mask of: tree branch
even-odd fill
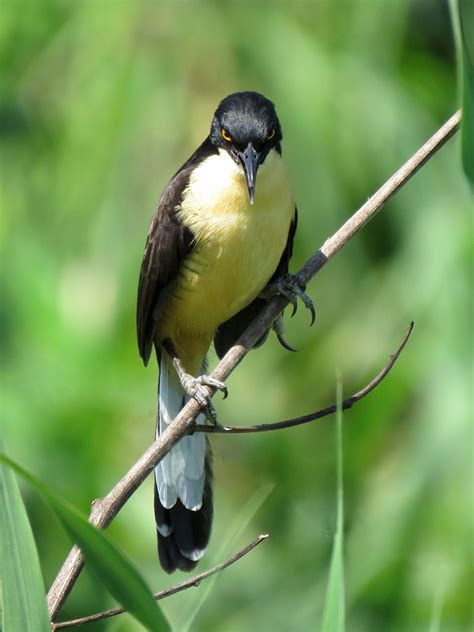
[[[219,572],[227,568],[241,559],[262,542],[268,538],[268,534],[262,534],[240,551],[225,561],[202,573],[201,573],[190,579],[174,585],[154,594],[155,600],[160,600],[192,587],[198,587],[202,581]],[[94,622],[126,612],[123,608],[117,607],[105,611],[76,619],[58,623],[53,625],[53,632],[57,630]]]
[[[264,432],[289,428],[305,424],[322,418],[335,413],[338,409],[338,405],[335,404],[306,415],[274,423],[240,426],[234,427],[194,424],[192,428],[191,432],[202,432],[216,434],[240,434]],[[351,396],[345,399],[341,404],[341,409],[346,411],[376,388],[391,370],[404,348],[410,336],[414,326],[413,320],[411,321],[404,336],[402,341],[396,351],[392,353],[385,367],[363,388]]]
[[[307,262],[297,274],[303,283],[307,283],[325,264],[335,254],[377,213],[386,201],[408,181],[425,162],[431,158],[458,129],[462,111],[458,111],[331,237],[323,245]],[[96,527],[105,528],[159,461],[182,436],[189,432],[200,409],[195,400],[190,400],[180,412],[172,424],[148,449],[109,493],[106,497],[93,503],[89,521]],[[278,296],[271,300],[217,366],[212,376],[221,381],[225,380],[288,304],[284,297]],[[83,564],[82,554],[75,545],[71,551],[58,574],[48,594],[48,601],[50,617],[54,621],[72,587],[80,574]]]

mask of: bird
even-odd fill
[[[282,155],[282,129],[273,103],[259,92],[236,92],[223,99],[215,111],[208,136],[171,179],[162,194],[151,221],[140,271],[137,302],[137,335],[139,352],[146,367],[154,347],[159,367],[156,437],[165,430],[190,398],[196,399],[202,408],[196,423],[218,422],[207,386],[228,393],[225,384],[206,375],[206,359],[212,342],[219,358],[233,345],[272,295],[283,294],[296,306],[296,296],[301,297],[314,316],[314,309],[303,285],[288,273],[297,221],[297,209]],[[156,523],[158,556],[163,569],[169,574],[176,570],[191,571],[202,557],[209,543],[213,516],[213,474],[211,449],[205,433],[197,432],[182,438],[156,466],[154,474],[154,510]],[[288,348],[280,324],[274,326],[281,343]]]

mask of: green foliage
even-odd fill
[[[0,461],[0,580],[2,599],[2,631],[7,632],[49,632],[51,628],[46,603],[44,584],[34,539],[16,479],[10,468]],[[0,437],[0,450],[4,449],[3,443]]]
[[[458,108],[454,48],[446,3],[441,0],[317,2],[80,2],[7,0],[2,3],[0,119],[2,174],[1,395],[5,436],[11,454],[78,507],[88,508],[92,499],[105,494],[149,444],[154,434],[156,367],[143,368],[136,349],[134,315],[138,273],[151,213],[168,179],[205,137],[216,102],[231,91],[255,88],[274,100],[283,126],[283,153],[300,211],[293,271]],[[428,630],[436,595],[443,595],[442,631],[472,630],[472,576],[470,563],[472,466],[471,391],[472,200],[460,165],[460,136],[455,136],[330,263],[309,287],[319,318],[311,330],[302,309],[287,324],[287,338],[300,352],[288,355],[271,336],[262,348],[250,354],[229,381],[230,398],[215,401],[222,424],[274,421],[305,413],[333,402],[335,368],[340,366],[346,395],[358,389],[381,366],[412,318],[417,328],[393,372],[375,392],[344,415],[344,560],[347,627],[351,632]],[[323,610],[335,526],[333,421],[328,419],[318,424],[259,436],[211,437],[215,456],[215,525],[208,553],[198,567],[204,571],[217,556],[238,513],[252,492],[268,482],[276,486],[243,535],[243,544],[261,530],[270,534],[269,541],[219,577],[193,623],[193,629],[232,632],[246,630],[303,631],[314,627]],[[110,526],[111,535],[156,591],[170,584],[157,564],[151,481],[147,481]],[[48,586],[71,543],[34,495],[24,495]],[[107,591],[84,572],[61,616],[73,617],[114,605]],[[204,585],[161,602],[172,621],[191,605]],[[134,632],[142,627],[125,614],[102,627]]]
[[[0,453],[0,463],[11,467],[45,498],[53,510],[73,542],[81,548],[88,568],[93,574],[99,585],[104,585],[123,607],[149,630],[153,632],[159,632],[170,629],[167,622],[144,581],[135,568],[118,550],[104,533],[95,528],[73,507],[54,492],[46,485],[4,455]],[[25,592],[27,584],[21,587],[21,591]]]
[[[462,95],[463,118],[462,125],[462,152],[464,169],[474,191],[474,3],[468,0],[460,0],[459,5],[461,36],[461,41],[460,46],[462,53],[462,78],[463,82]]]

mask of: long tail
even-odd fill
[[[160,564],[166,572],[171,573],[177,568],[183,571],[191,571],[205,552],[210,536],[213,513],[212,472],[212,457],[209,443],[203,432],[182,438],[155,468],[155,500],[154,504]],[[158,413],[156,434],[163,432],[177,415],[187,400],[168,354],[162,349],[159,362],[160,366],[160,374],[158,388]],[[199,415],[197,423],[205,423],[204,415]]]

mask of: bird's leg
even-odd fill
[[[293,306],[292,317],[296,313],[297,307],[297,299],[300,298],[305,306],[311,312],[311,320],[310,327],[315,322],[316,314],[312,299],[305,293],[306,285],[299,279],[298,275],[293,275],[286,273],[285,275],[269,283],[265,289],[261,292],[260,297],[268,300],[275,296],[280,295],[286,297]]]
[[[221,426],[217,421],[217,414],[211,400],[211,397],[206,387],[215,388],[224,392],[224,400],[228,395],[228,389],[224,383],[209,376],[205,375],[194,377],[185,371],[177,353],[176,349],[171,339],[167,338],[162,343],[164,348],[171,358],[175,369],[185,393],[196,400],[204,411],[208,419],[216,426]]]

